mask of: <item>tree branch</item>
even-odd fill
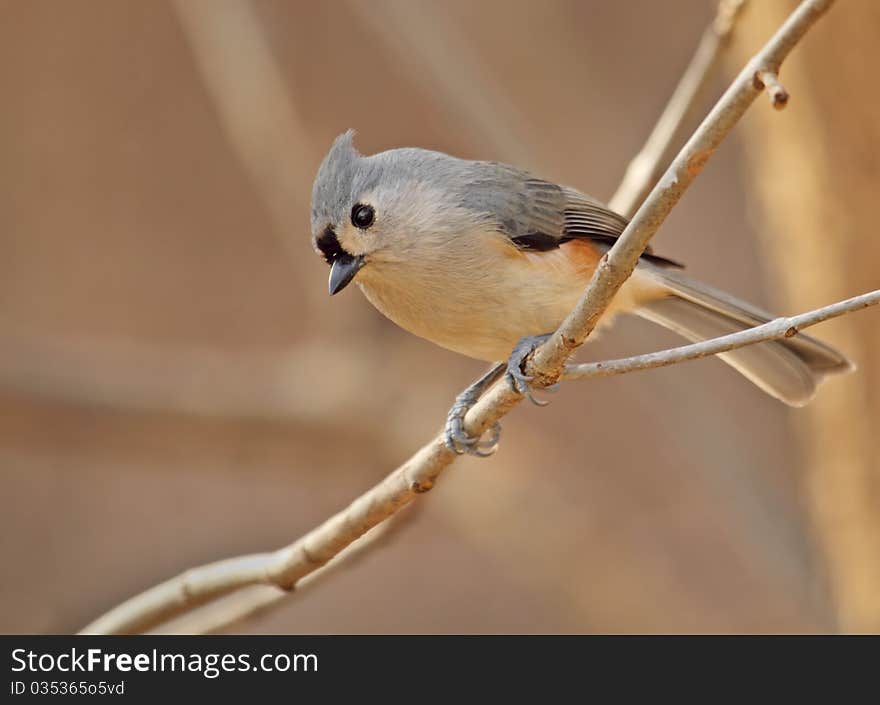
[[[187,610],[178,617],[162,623],[158,628],[151,630],[150,634],[207,634],[223,630],[278,605],[290,593],[272,586],[252,585],[210,602],[197,609]],[[371,555],[379,548],[384,546],[420,513],[415,510],[421,505],[415,504],[407,511],[398,513],[373,528],[348,546],[323,567],[300,580],[296,587],[297,593],[311,589],[343,566],[349,567],[367,554]]]
[[[574,380],[595,377],[605,377],[661,367],[715,355],[758,343],[795,335],[798,331],[836,317],[863,309],[880,303],[880,289],[799,315],[778,318],[761,325],[728,335],[666,350],[626,358],[567,366],[563,375],[564,380]]]
[[[763,84],[756,78],[764,72],[778,73],[783,60],[814,23],[830,8],[834,0],[804,0],[763,48],[743,69],[675,159],[609,252],[603,257],[579,303],[549,340],[535,352],[526,369],[538,382],[547,385],[555,383],[566,360],[594,329],[613,297],[634,269],[648,242],[726,136],[763,89]]]
[[[343,510],[292,544],[273,553],[223,561],[186,572],[127,601],[85,628],[90,633],[122,633],[146,629],[188,609],[249,585],[264,584],[292,590],[302,578],[320,568],[358,538],[433,487],[438,476],[458,457],[444,445],[442,434],[433,439],[405,463]],[[829,8],[834,0],[805,0],[764,48],[747,65],[682,150],[611,250],[604,256],[580,302],[549,341],[535,353],[526,370],[542,384],[552,383],[561,377],[568,357],[587,338],[620,286],[631,273],[651,237],[729,131],[760,92],[754,77],[761,71],[777,72],[783,59],[818,18]],[[478,435],[504,416],[523,399],[505,383],[498,383],[485,394],[464,420],[467,432]]]
[[[689,64],[645,144],[629,164],[621,183],[608,204],[612,210],[626,216],[632,215],[662,173],[662,169],[672,158],[674,145],[683,125],[689,121],[705,89],[722,50],[729,42],[736,22],[748,0],[720,0],[714,20],[705,31]]]

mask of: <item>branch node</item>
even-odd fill
[[[416,481],[410,482],[410,487],[411,491],[415,493],[420,494],[426,493],[432,489],[434,485],[433,481],[428,480],[423,482]]]
[[[760,70],[755,73],[754,80],[755,87],[760,90],[766,89],[769,98],[773,107],[778,110],[784,109],[786,106],[790,97],[788,92],[780,82],[776,72],[768,70]]]
[[[192,588],[192,575],[195,569],[189,569],[182,575],[180,585],[181,603],[185,604],[192,600],[195,596],[195,593]]]

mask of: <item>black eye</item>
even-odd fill
[[[371,205],[357,204],[352,208],[351,215],[351,221],[353,225],[361,229],[367,229],[372,225],[375,219],[375,211]]]

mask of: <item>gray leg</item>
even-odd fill
[[[526,375],[522,368],[522,364],[531,353],[550,338],[552,334],[544,334],[535,336],[526,336],[518,342],[507,362],[506,376],[514,390],[527,398],[533,403],[539,406],[546,406],[549,402],[540,400],[535,397],[531,385],[532,378]],[[555,389],[556,385],[552,385],[549,390]]]
[[[468,411],[478,400],[484,391],[504,375],[507,368],[507,363],[501,363],[493,367],[458,396],[448,414],[444,433],[446,446],[455,453],[460,455],[465,453],[481,457],[486,457],[493,454],[497,448],[501,427],[497,422],[490,431],[490,437],[486,442],[468,435],[464,429],[463,422]]]

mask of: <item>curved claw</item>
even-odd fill
[[[540,399],[535,396],[531,385],[532,377],[524,375],[521,372],[517,373],[509,370],[507,374],[509,382],[515,391],[526,398],[535,405],[541,407],[549,405],[549,401]]]
[[[508,360],[506,374],[509,382],[514,390],[539,407],[547,406],[550,401],[539,399],[535,395],[531,384],[533,378],[525,374],[522,369],[522,364],[529,355],[549,338],[549,334],[539,336],[527,336],[520,340],[517,344]],[[555,391],[558,387],[558,383],[546,388],[549,391]]]
[[[501,431],[501,424],[496,422],[488,432],[490,434],[488,439],[484,440],[480,437],[471,436],[464,430],[463,421],[469,407],[457,404],[450,411],[445,429],[444,436],[445,445],[453,452],[459,455],[468,454],[480,457],[487,457],[495,453],[497,449]]]
[[[447,448],[459,455],[468,454],[480,457],[487,457],[493,454],[497,450],[501,432],[501,425],[497,422],[486,432],[490,435],[486,440],[482,440],[482,436],[474,437],[468,434],[464,427],[464,420],[467,413],[476,403],[483,392],[498,380],[503,374],[505,370],[505,365],[499,364],[494,366],[479,379],[472,384],[457,397],[447,416],[447,420],[444,432],[444,441]]]
[[[487,457],[495,453],[498,448],[501,434],[501,426],[500,422],[495,422],[491,428],[486,432],[490,435],[486,441],[481,440],[477,446],[478,451],[476,454],[482,457]]]

